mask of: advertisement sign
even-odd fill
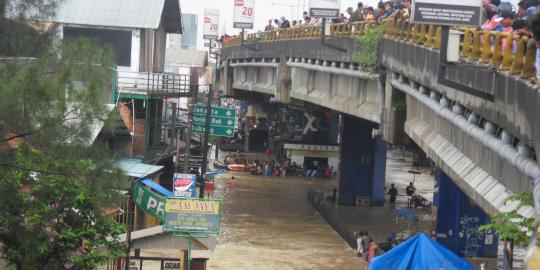
[[[255,5],[254,0],[234,0],[234,13],[233,26],[234,28],[253,29],[254,19],[255,9],[254,11]]]
[[[189,159],[189,166],[192,167],[202,167],[203,161],[203,157],[201,156],[190,156]],[[179,160],[178,161],[180,165],[183,165],[185,161],[185,156],[184,154],[180,154],[179,156]],[[208,160],[207,163],[208,165]]]
[[[148,214],[155,217],[162,218],[164,214],[165,198],[149,190],[149,189],[139,182],[135,182],[132,187],[133,194],[133,198],[135,202],[139,209]]]
[[[422,24],[431,24],[451,26],[464,26],[477,27],[482,24],[482,5],[481,0],[462,0],[458,2],[446,0],[412,0],[412,6],[411,23]]]
[[[195,197],[195,191],[196,175],[192,174],[183,174],[175,173],[173,178],[174,192],[173,190],[174,197],[188,198],[192,198]]]
[[[310,11],[310,16],[316,18],[332,18],[339,17],[339,13],[341,6],[341,0],[311,0],[309,1]]]
[[[166,200],[165,208],[164,231],[177,232],[205,233],[212,234],[219,234],[220,224],[221,201],[217,200],[197,199],[189,199],[171,198]]]
[[[203,38],[206,39],[217,39],[219,35],[219,10],[215,9],[205,9],[204,12],[203,23],[204,21],[203,34]]]

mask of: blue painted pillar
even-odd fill
[[[386,161],[386,142],[379,139],[373,138],[373,129],[377,128],[377,124],[373,123],[369,121],[346,115],[342,115],[341,137],[340,144],[340,171],[339,194],[339,203],[342,204],[354,205],[357,197],[370,197],[372,205],[382,205],[384,202],[384,192]]]
[[[463,192],[442,170],[438,168],[435,175],[436,184],[434,198],[434,204],[436,207],[436,237],[438,242],[461,257],[497,257],[497,250],[498,240],[493,232],[479,233],[477,227],[489,223],[490,217]]]

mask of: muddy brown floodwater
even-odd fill
[[[212,196],[223,200],[221,233],[219,237],[219,243],[208,261],[208,269],[216,270],[247,269],[251,270],[290,269],[337,269],[341,270],[356,269],[367,269],[366,265],[342,239],[311,206],[307,200],[307,191],[311,188],[331,188],[336,185],[336,180],[329,180],[297,178],[265,177],[235,174],[235,180],[231,180],[231,174],[226,174],[216,179],[216,190]]]

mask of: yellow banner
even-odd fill
[[[168,212],[185,213],[202,214],[217,215],[219,214],[220,202],[218,201],[199,200],[191,199],[167,199],[165,206],[165,211]]]

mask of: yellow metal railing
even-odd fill
[[[462,59],[472,61],[476,61],[489,64],[494,67],[509,71],[513,74],[526,78],[536,79],[536,71],[535,67],[536,55],[536,48],[532,46],[527,36],[521,36],[510,33],[491,31],[487,31],[471,28],[455,28],[463,32],[463,37],[460,48],[460,54]],[[394,20],[388,22],[385,32],[386,37],[412,43],[416,43],[427,47],[436,49],[440,48],[441,36],[441,26],[427,25],[410,25],[408,21]]]
[[[535,67],[536,55],[536,48],[530,45],[529,37],[516,35],[509,33],[482,30],[471,28],[455,28],[463,32],[463,37],[460,48],[460,54],[462,59],[470,61],[479,61],[523,77],[536,80],[536,71]],[[411,25],[408,20],[397,20],[391,19],[383,22],[386,27],[384,32],[386,37],[405,42],[418,44],[433,49],[440,49],[442,26],[430,25]],[[261,42],[261,43],[288,40],[311,39],[320,38],[321,26],[317,25],[310,25],[284,29],[280,29],[262,32],[258,34],[247,34],[244,42],[248,43]],[[353,23],[338,23],[330,25],[330,36],[337,37],[354,37],[359,36],[376,24],[361,22]],[[225,42],[224,47],[240,45],[241,36],[236,36]]]

